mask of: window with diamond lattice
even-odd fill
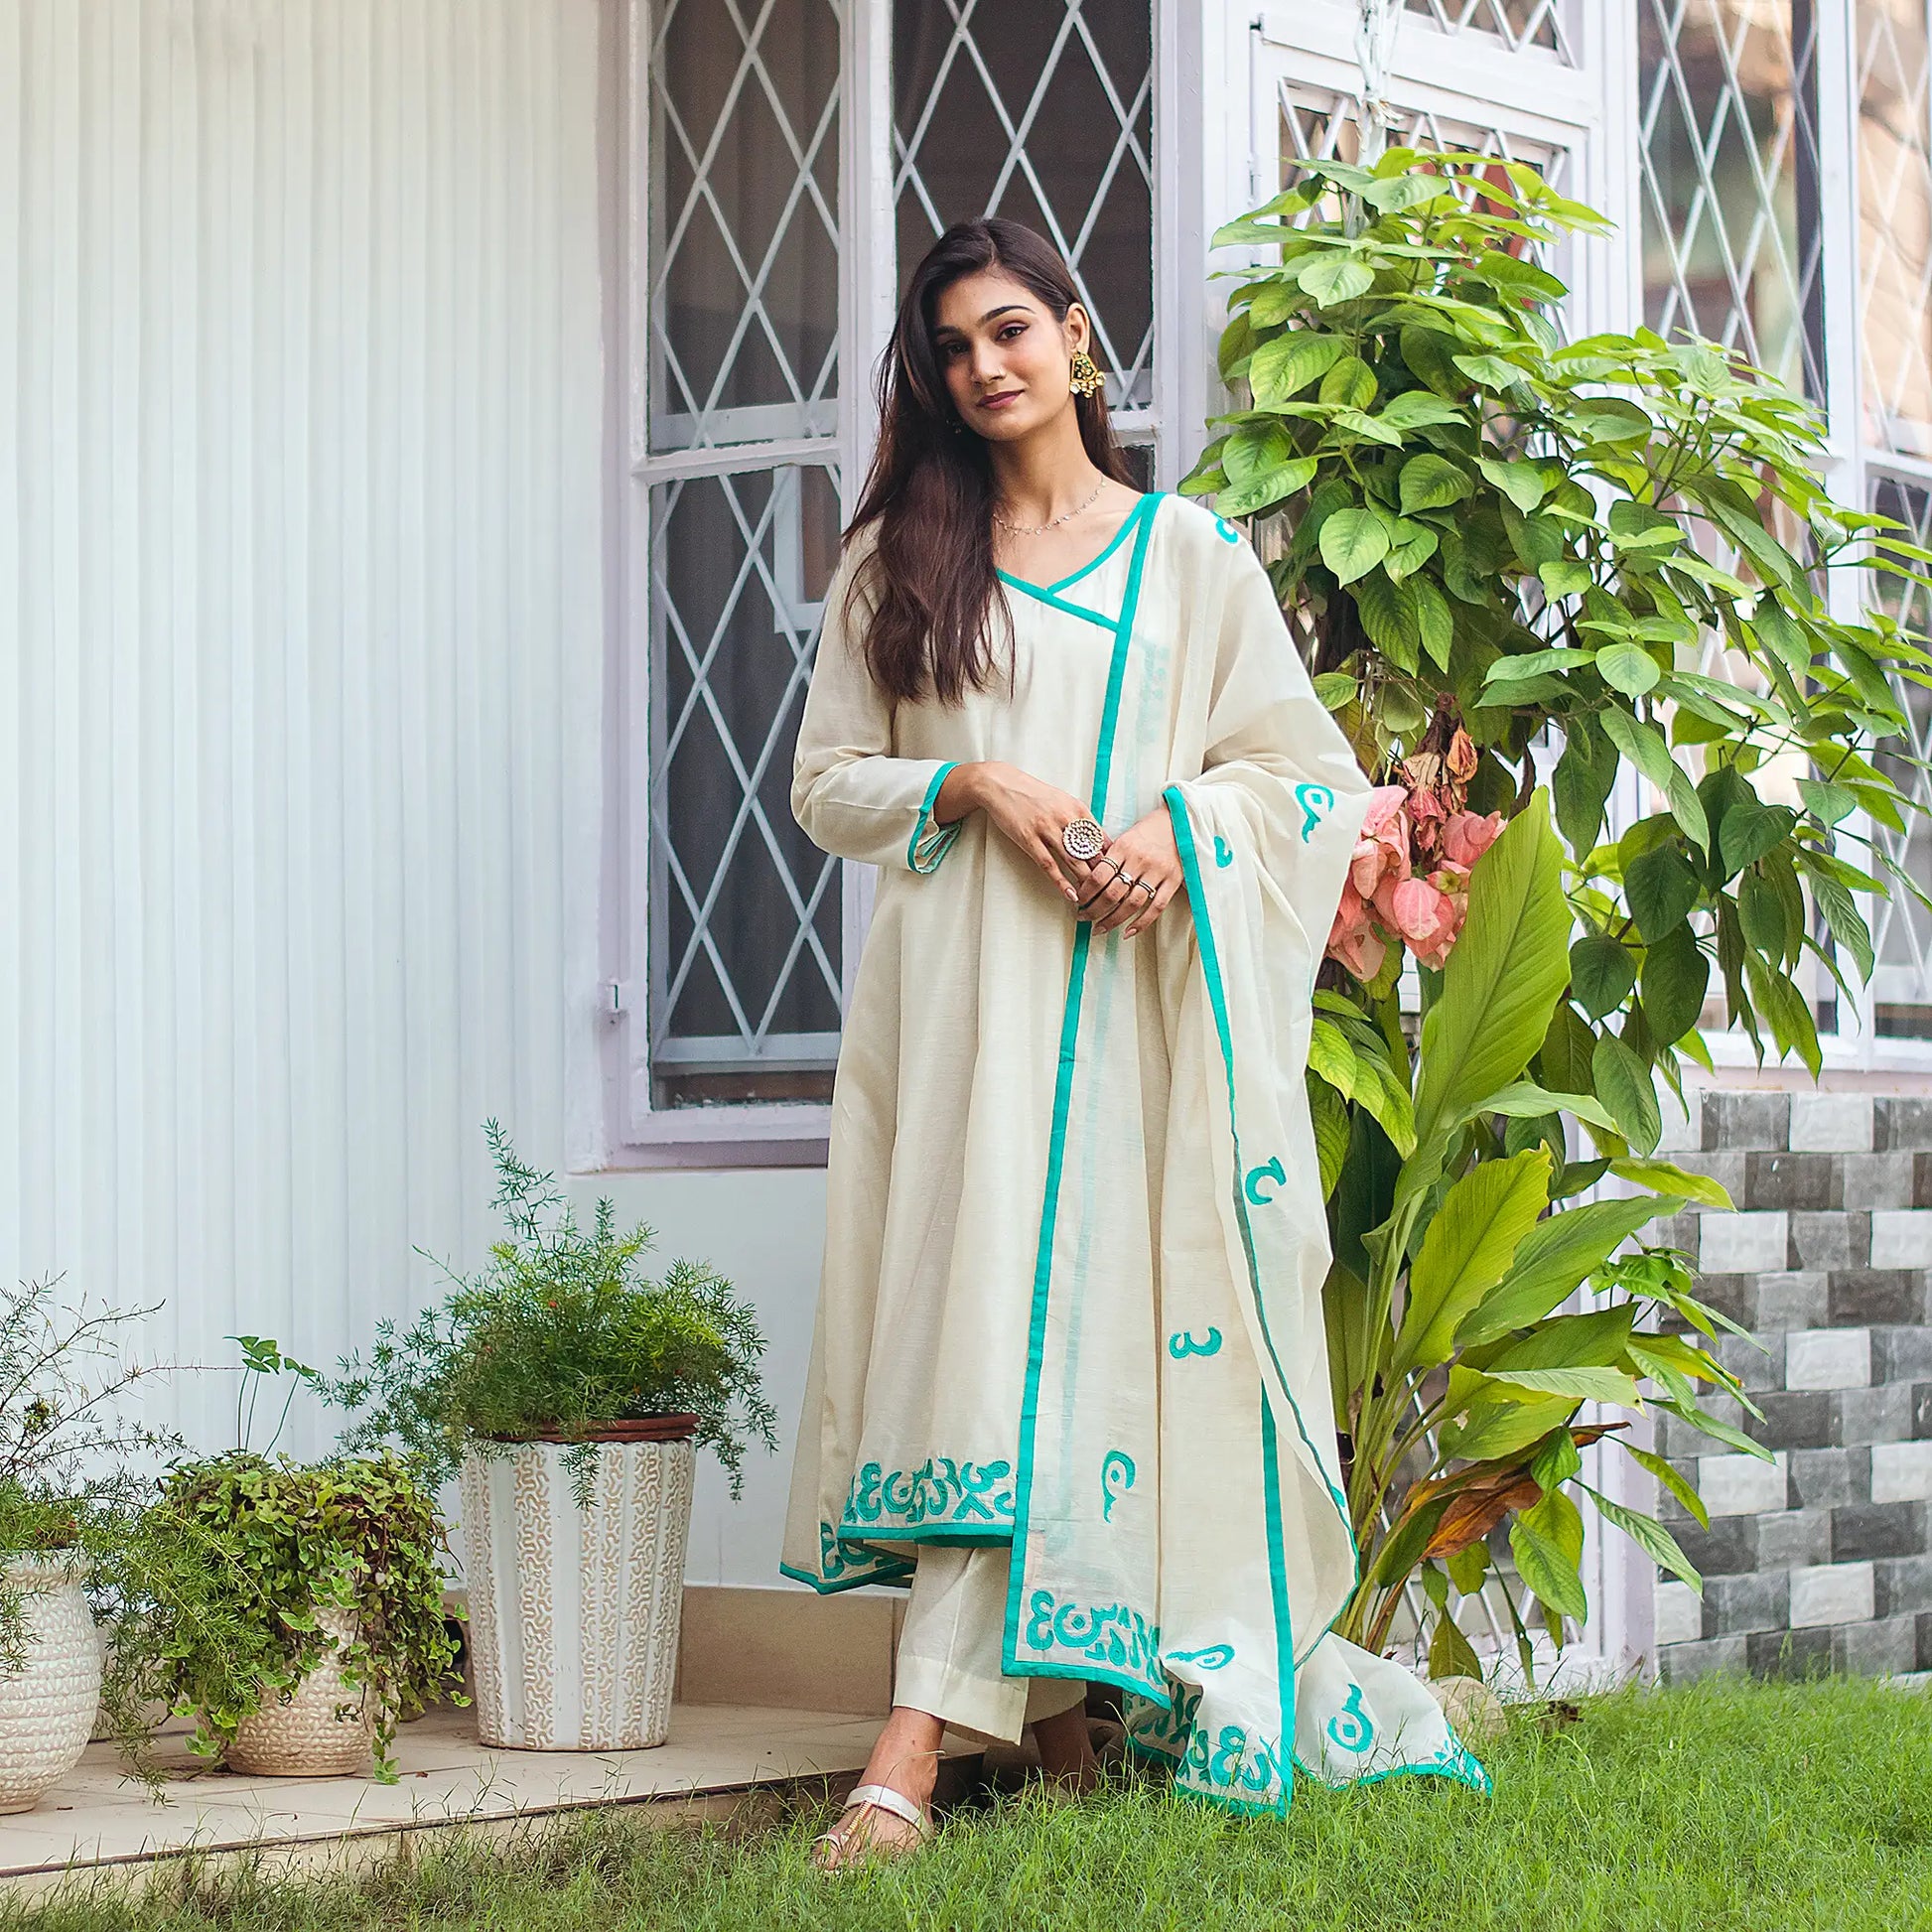
[[[1023,222],[1049,238],[1068,261],[1096,329],[1096,356],[1108,373],[1107,398],[1128,435],[1148,428],[1132,420],[1153,405],[1153,9],[1143,0],[1110,0],[1103,7],[1074,0],[897,0],[894,10],[894,187],[901,277],[948,224],[993,213]]]
[[[651,1105],[743,1098],[823,1098],[837,1047],[844,949],[839,869],[804,839],[787,807],[791,758],[826,583],[837,558],[839,507],[839,198],[842,9],[836,0],[665,0],[654,11],[645,70],[649,106],[644,445],[632,472],[642,498],[649,647],[649,886],[645,939]]]
[[[1860,311],[1862,327],[1863,438],[1869,449],[1932,459],[1932,141],[1927,140],[1928,40],[1925,0],[1859,0],[1856,22],[1859,95]]]
[[[1564,0],[1406,0],[1406,11],[1426,17],[1445,32],[1457,33],[1469,28],[1495,35],[1512,51],[1525,47],[1543,48],[1559,54],[1567,61],[1574,58],[1564,22]]]
[[[1818,33],[1810,0],[1639,0],[1640,117],[1645,320],[1666,337],[1689,332],[1720,342],[1816,400],[1825,396],[1824,289],[1817,104]]]

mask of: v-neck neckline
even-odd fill
[[[1071,573],[1045,587],[1002,569],[995,572],[1003,581],[1044,599],[1050,599],[1091,574],[1107,561],[1130,535],[1143,518],[1150,515],[1163,491],[1142,492],[1139,500],[1123,518],[1117,531],[1094,557]]]

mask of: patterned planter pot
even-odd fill
[[[78,1762],[88,1742],[98,1707],[102,1668],[95,1628],[74,1566],[62,1559],[21,1558],[6,1565],[7,1583],[24,1592],[25,1656],[21,1670],[0,1676],[0,1814],[28,1811]]]
[[[294,1777],[366,1775],[372,1768],[376,1711],[369,1686],[345,1684],[338,1651],[354,1638],[358,1625],[354,1612],[338,1607],[319,1607],[316,1620],[335,1646],[286,1699],[270,1702],[240,1724],[224,1758],[230,1770],[251,1775]]]
[[[691,1440],[634,1440],[606,1433],[599,1445],[591,1505],[581,1509],[572,1497],[565,1446],[547,1442],[522,1444],[508,1456],[467,1455],[461,1473],[463,1542],[479,1738],[484,1744],[529,1749],[628,1750],[659,1745],[668,1733],[695,1467],[695,1446]]]

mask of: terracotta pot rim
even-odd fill
[[[672,1414],[651,1417],[588,1423],[571,1432],[562,1428],[535,1430],[515,1436],[489,1437],[489,1441],[513,1445],[534,1444],[561,1446],[641,1443],[661,1443],[687,1441],[696,1435],[701,1420],[693,1414]]]

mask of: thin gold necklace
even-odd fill
[[[1011,534],[1023,537],[1036,537],[1084,512],[1096,502],[1105,485],[1104,477],[1085,500],[1063,514],[1037,526],[1028,527],[1017,525],[995,509],[992,513],[993,521]]]

